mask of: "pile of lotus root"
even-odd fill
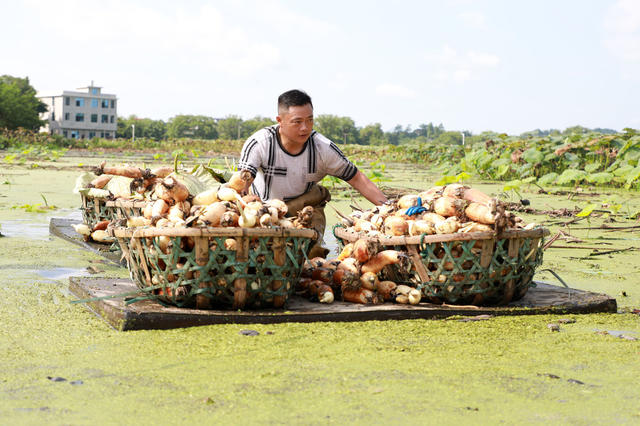
[[[413,287],[387,280],[383,269],[390,264],[405,271],[411,269],[410,260],[405,252],[387,249],[380,251],[376,240],[391,237],[480,232],[491,232],[498,233],[506,229],[533,229],[537,224],[524,225],[522,219],[506,211],[500,201],[469,187],[458,183],[445,186],[437,186],[417,194],[406,195],[367,211],[357,210],[347,216],[340,215],[347,230],[358,233],[362,238],[347,244],[336,259],[315,258],[305,263],[301,278],[296,288],[297,294],[322,303],[331,303],[339,297],[344,301],[365,304],[375,304],[390,301],[406,304],[418,304],[422,297],[421,291]]]
[[[274,199],[264,203],[255,195],[239,196],[251,174],[247,171],[238,171],[232,174],[228,182],[208,187],[193,174],[176,172],[175,167],[161,167],[153,170],[127,166],[117,167],[109,167],[103,163],[93,171],[96,176],[87,186],[87,196],[111,200],[135,200],[145,202],[141,215],[128,217],[125,223],[111,224],[109,220],[99,222],[90,228],[87,224],[74,225],[75,230],[87,239],[103,242],[113,241],[106,230],[109,225],[125,225],[130,228],[149,226],[175,228],[198,227],[242,227],[246,228],[261,227],[310,228],[313,207],[306,207],[300,211],[296,217],[286,217],[288,207],[282,200]],[[119,179],[119,185],[109,185]]]
[[[392,281],[379,279],[381,271],[385,266],[408,261],[408,257],[402,252],[395,250],[382,250],[375,254],[375,246],[364,239],[360,239],[355,242],[347,244],[336,259],[324,259],[319,257],[311,259],[304,264],[302,276],[296,286],[296,293],[302,296],[321,303],[331,303],[339,296],[343,301],[364,304],[378,304],[387,301],[393,301],[406,304],[416,304],[420,302],[422,294],[419,290],[403,284],[399,285]]]
[[[506,229],[533,229],[537,224],[524,225],[522,219],[506,211],[502,202],[485,194],[480,191],[461,184],[451,184],[444,186],[437,186],[417,194],[404,195],[397,200],[376,207],[367,211],[355,211],[348,216],[343,216],[343,223],[350,231],[361,232],[370,237],[379,236],[415,236],[422,235],[482,232],[500,232]]]

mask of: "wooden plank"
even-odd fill
[[[233,283],[234,289],[234,298],[233,309],[243,309],[245,305],[247,296],[246,287],[247,283],[245,278],[236,278]],[[250,237],[239,237],[236,249],[236,260],[239,262],[246,262],[249,254],[249,247]],[[236,271],[243,274],[247,271],[245,270],[241,271]],[[244,231],[245,231],[245,228],[239,228]]]
[[[512,239],[507,243],[509,243],[508,252],[508,256],[513,259],[513,264],[516,265],[518,264],[518,260],[519,250],[522,240],[520,239]],[[505,304],[509,303],[512,299],[515,291],[515,280],[512,278],[507,281],[505,285],[505,290],[501,304]],[[517,271],[516,267],[512,267],[510,273],[515,274]]]
[[[107,244],[92,242],[85,242],[82,236],[73,229],[72,225],[83,223],[79,220],[58,218],[52,218],[50,221],[49,230],[50,234],[56,236],[92,252],[99,254],[104,257],[113,262],[124,266],[125,264],[121,250],[112,250],[111,244]]]
[[[273,250],[274,263],[279,266],[284,266],[286,259],[286,247],[284,238],[275,238],[275,236],[272,240],[272,252]],[[286,297],[282,296],[274,296],[273,301],[273,306],[276,308],[280,308],[285,305]],[[280,289],[283,284],[282,280],[274,280],[272,283],[272,290],[276,290]]]
[[[457,233],[449,234],[426,235],[414,236],[399,236],[395,237],[389,236],[380,236],[370,237],[364,232],[357,233],[337,226],[334,231],[336,236],[349,242],[353,242],[360,238],[378,243],[384,246],[390,246],[417,244],[425,243],[424,244],[440,242],[457,241],[499,239],[526,238],[535,238],[549,235],[549,230],[545,228],[538,228],[530,230],[516,230],[504,231],[498,235],[494,232]]]
[[[444,318],[456,315],[522,315],[545,314],[573,314],[603,312],[617,312],[616,300],[606,295],[550,285],[538,282],[536,287],[530,289],[522,299],[501,307],[461,307],[423,303],[415,306],[387,303],[380,305],[362,305],[336,301],[332,304],[314,303],[296,296],[289,299],[285,310],[272,308],[268,309],[239,311],[235,310],[206,310],[166,307],[148,300],[126,305],[123,297],[87,302],[83,304],[112,326],[119,330],[166,329],[215,324],[267,324],[293,322],[338,322],[405,319],[425,319]],[[70,277],[69,289],[79,299],[84,299],[133,293],[139,291],[131,280],[84,277]]]
[[[195,245],[195,259],[198,266],[204,266],[208,263],[210,254],[209,243],[209,239],[205,237],[194,237]],[[210,299],[207,295],[200,294],[196,296],[196,309],[207,309],[211,308]],[[201,281],[198,288],[206,288],[211,286],[211,283],[207,281]],[[198,276],[201,272],[197,272]],[[199,279],[199,276],[195,277]]]
[[[235,237],[241,237],[246,235],[252,237],[294,237],[315,238],[317,232],[312,229],[300,229],[273,227],[271,228],[253,228],[227,227],[163,228],[149,227],[151,228],[117,228],[113,231],[115,236],[129,237],[154,237],[158,236],[181,237],[217,236],[230,238]]]

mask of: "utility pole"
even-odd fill
[[[465,144],[465,134],[464,132],[460,132],[462,136],[462,145],[464,148]]]
[[[132,143],[136,142],[135,141],[135,124],[130,125],[132,126]]]

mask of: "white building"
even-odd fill
[[[101,87],[94,86],[92,81],[90,86],[71,91],[66,90],[59,94],[52,95],[38,94],[37,97],[48,106],[48,111],[39,117],[47,122],[39,131],[57,134],[70,138],[81,139],[97,137],[110,139],[116,137],[117,123],[117,97],[113,94],[106,94],[101,92]]]

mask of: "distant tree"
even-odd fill
[[[360,129],[359,132],[360,140],[362,144],[378,145],[387,144],[388,140],[379,122],[374,124],[370,124]]]
[[[219,120],[217,124],[218,132],[220,138],[230,140],[242,139],[243,135],[242,131],[243,121],[239,116],[233,115],[229,115],[223,119]]]
[[[178,115],[171,118],[167,124],[167,136],[170,138],[179,138],[184,137],[204,139],[214,139],[218,138],[218,132],[216,122],[214,118],[198,115]]]
[[[438,143],[449,144],[454,145],[452,144],[462,145],[462,136],[460,132],[456,131],[447,131],[440,134],[434,141]]]
[[[434,125],[430,122],[431,123],[428,123],[426,131],[426,136],[428,139],[432,139],[436,137],[437,136]]]
[[[350,117],[341,117],[333,115],[320,115],[315,118],[314,123],[315,130],[316,130],[331,140],[336,143],[346,143],[355,144],[360,143],[359,136],[359,132],[355,125],[355,123]]]
[[[396,125],[392,131],[388,133],[387,134],[387,140],[388,138],[390,144],[397,145],[399,144],[403,136],[403,129],[401,125]]]
[[[600,128],[598,127],[593,129],[594,132],[605,134],[614,134],[618,133],[618,131],[608,128]]]
[[[575,126],[569,127],[565,129],[565,130],[561,133],[565,135],[578,134],[583,134],[590,133],[590,129],[586,128],[582,126],[577,125]]]
[[[139,118],[135,115],[131,115],[127,118],[119,117],[118,121],[117,137],[124,138],[131,138],[133,134],[133,129],[132,125],[135,125],[135,137],[144,137],[159,140],[166,138],[167,126],[162,120],[154,120],[147,118]]]
[[[29,83],[28,77],[24,78],[13,77],[8,75],[4,75],[0,77],[0,128],[15,129],[21,127],[30,130],[37,131],[45,122],[39,118],[39,114],[47,111],[47,106],[36,97],[36,91]]]
[[[145,135],[148,137],[157,140],[166,139],[167,135],[167,125],[163,120],[158,120],[144,119],[149,121],[148,127]]]
[[[253,118],[245,121],[241,125],[241,138],[246,139],[254,133],[262,128],[276,124],[276,121],[270,118],[259,116]]]

